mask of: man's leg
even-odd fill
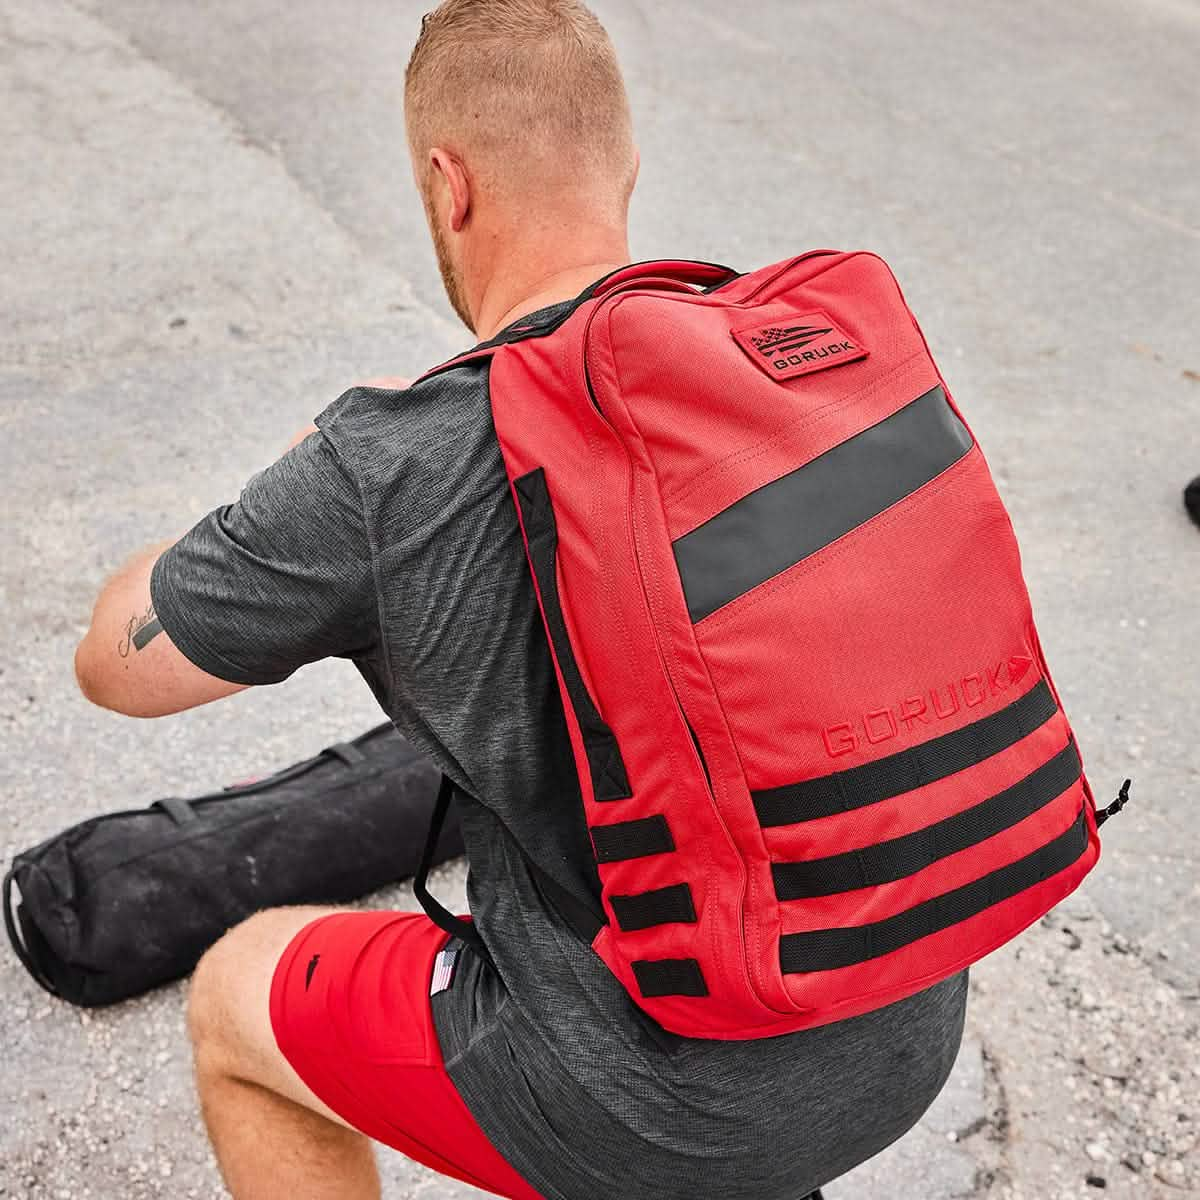
[[[380,1182],[370,1139],[350,1127],[309,1090],[277,1047],[270,1019],[270,988],[275,966],[294,935],[316,917],[343,909],[300,906],[261,911],[231,930],[204,955],[194,973],[189,996],[188,1017],[201,1110],[225,1182],[235,1200],[278,1200],[278,1196],[321,1200],[379,1200]]]

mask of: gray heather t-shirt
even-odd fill
[[[305,663],[332,656],[351,658],[398,729],[476,799],[459,803],[469,867],[467,893],[474,921],[496,961],[495,971],[470,952],[461,954],[453,985],[432,999],[435,1024],[449,1074],[477,1121],[505,1158],[548,1200],[698,1200],[795,1200],[881,1150],[913,1125],[940,1089],[958,1052],[967,992],[966,971],[890,1007],[824,1027],[767,1039],[728,1042],[682,1038],[664,1031],[638,1009],[616,979],[545,901],[526,859],[597,912],[599,889],[561,704],[491,417],[486,360],[452,368],[405,391],[352,388],[316,418],[320,430],[248,482],[237,502],[215,510],[158,560],[151,579],[152,600],[168,634],[186,656],[214,676],[251,685],[279,682]],[[522,325],[554,324],[570,310],[562,304],[525,318]]]

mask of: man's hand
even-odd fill
[[[167,541],[139,554],[107,583],[96,602],[91,625],[75,654],[75,674],[84,697],[102,707],[131,716],[150,717],[173,713],[245,690],[245,685],[231,683],[204,672],[183,655],[169,639],[155,613],[149,590],[149,575],[160,554],[173,542]]]

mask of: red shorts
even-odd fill
[[[332,914],[313,920],[296,934],[276,966],[271,986],[270,1017],[278,1046],[304,1082],[331,1109],[364,1134],[441,1173],[513,1200],[542,1200],[484,1136],[446,1072],[432,1017],[429,994],[434,957],[450,936],[423,914],[383,910]]]

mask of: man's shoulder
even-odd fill
[[[451,366],[418,380],[407,388],[374,388],[361,384],[347,389],[317,415],[316,425],[338,448],[355,450],[384,438],[397,448],[409,446],[418,451],[425,445],[432,424],[444,430],[447,425],[475,426],[487,409],[487,361],[473,360]]]
[[[464,392],[477,392],[487,397],[487,360],[473,359],[440,368],[416,380],[406,388],[374,388],[365,384],[359,384],[347,389],[317,415],[317,426],[327,433],[350,432],[377,424],[400,425],[416,420],[430,408],[449,398],[463,398]]]
[[[403,504],[412,518],[413,511],[435,501],[454,509],[453,496],[463,501],[505,477],[491,413],[486,360],[475,360],[438,371],[402,389],[359,386],[348,389],[315,418],[318,429],[355,481],[358,491],[372,504]]]

